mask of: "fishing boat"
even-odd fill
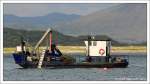
[[[127,58],[126,58],[122,56],[120,57],[111,55],[110,53],[111,47],[111,41],[109,40],[97,40],[93,38],[95,37],[89,36],[88,35],[87,40],[84,40],[85,44],[86,54],[86,56],[84,56],[76,58],[76,56],[72,57],[73,56],[64,56],[64,55],[58,48],[56,44],[53,44],[52,39],[52,32],[54,32],[50,29],[48,29],[44,34],[41,39],[37,42],[36,46],[31,50],[30,51],[27,47],[26,43],[22,37],[20,45],[16,47],[16,49],[15,53],[13,53],[14,60],[16,64],[17,64],[23,68],[45,68],[49,67],[60,68],[123,68],[127,67],[129,63]],[[44,49],[42,51],[38,49],[45,38],[46,39],[47,37],[49,45]],[[77,59],[81,59],[83,60],[77,61]]]

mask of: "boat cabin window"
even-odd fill
[[[95,41],[93,41],[93,46],[97,46],[97,42]]]
[[[93,45],[92,44],[92,43],[93,42],[89,41],[89,46]]]

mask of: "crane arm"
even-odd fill
[[[39,46],[43,41],[51,30],[52,29],[48,29],[44,34],[40,40],[38,42],[34,48],[34,51],[36,51]]]

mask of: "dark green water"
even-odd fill
[[[3,75],[4,81],[56,81],[60,80],[79,81],[97,81],[97,80],[101,81],[105,81],[105,80],[109,81],[128,80],[135,80],[146,81],[147,79],[147,57],[146,59],[147,55],[145,54],[128,54],[129,56],[129,61],[130,63],[128,67],[126,68],[109,68],[106,70],[105,70],[102,68],[89,68],[91,69],[83,68],[78,68],[60,69],[52,69],[48,68],[36,69],[23,69],[14,63],[12,56],[5,56],[4,54],[3,64],[4,62],[3,71]]]

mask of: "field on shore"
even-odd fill
[[[111,48],[111,52],[114,53],[146,53],[147,51],[147,47],[145,46],[112,46]],[[85,53],[86,52],[85,47],[86,46],[58,46],[58,47],[62,52],[63,53]],[[16,48],[4,48],[3,51],[3,53],[11,53],[15,52]],[[39,49],[40,51],[46,48],[44,47],[40,47]]]

